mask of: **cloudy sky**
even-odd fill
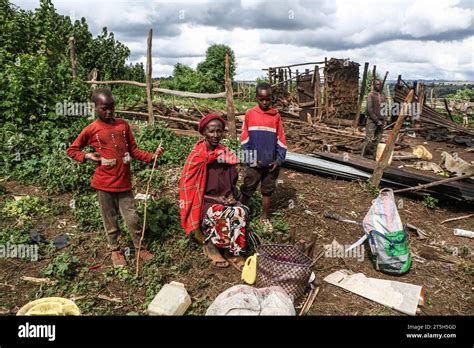
[[[131,50],[130,62],[145,62],[146,38],[149,27],[154,29],[153,50],[153,76],[170,76],[175,63],[180,62],[194,67],[203,59],[208,46],[215,43],[222,43],[231,46],[237,56],[237,80],[251,80],[263,75],[262,68],[280,65],[324,60],[324,57],[349,58],[363,65],[366,61],[377,65],[378,71],[390,71],[389,79],[395,79],[399,73],[407,79],[429,79],[474,80],[474,0],[373,0],[319,0],[270,1],[262,0],[165,1],[151,0],[52,0],[59,13],[78,19],[85,17],[93,34],[97,35],[104,26],[115,33],[117,39],[126,44]],[[33,9],[39,6],[39,0],[12,0],[13,3],[25,9]]]

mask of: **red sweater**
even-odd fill
[[[139,149],[136,143],[132,132],[128,123],[121,119],[117,119],[111,124],[104,123],[99,118],[95,121],[86,127],[85,127],[76,139],[67,150],[68,156],[77,161],[84,162],[86,153],[80,150],[88,145],[92,146],[102,159],[116,159],[116,164],[112,166],[106,166],[97,161],[96,169],[91,184],[92,187],[99,190],[111,192],[124,192],[132,189],[130,163],[124,163],[123,158],[128,151],[130,157],[149,163],[153,160],[153,154]]]

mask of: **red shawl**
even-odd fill
[[[180,205],[181,221],[184,231],[188,234],[192,231],[201,228],[201,224],[200,220],[202,207],[203,206],[205,189],[207,177],[207,165],[219,159],[222,163],[235,164],[239,162],[234,153],[224,145],[220,144],[214,151],[208,149],[204,140],[200,140],[191,151],[186,160],[180,182]]]

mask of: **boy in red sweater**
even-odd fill
[[[114,266],[121,267],[126,266],[126,260],[119,247],[117,239],[120,234],[118,221],[119,211],[124,219],[136,249],[138,250],[141,233],[140,221],[136,209],[132,189],[130,163],[133,158],[149,163],[162,154],[165,149],[158,147],[154,153],[149,153],[138,148],[129,125],[125,120],[114,118],[114,98],[110,89],[100,88],[94,91],[92,99],[95,104],[96,120],[85,128],[67,150],[68,157],[83,163],[87,160],[95,161],[97,165],[91,184],[97,191],[103,222],[107,237],[108,245],[112,251],[111,258]],[[140,252],[140,259],[150,260],[154,255],[143,248]],[[95,153],[87,153],[80,150],[89,145],[95,149]]]

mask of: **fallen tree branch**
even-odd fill
[[[442,224],[453,221],[456,221],[468,218],[474,216],[474,214],[471,214],[467,215],[459,217],[447,219],[442,221],[440,224]]]

